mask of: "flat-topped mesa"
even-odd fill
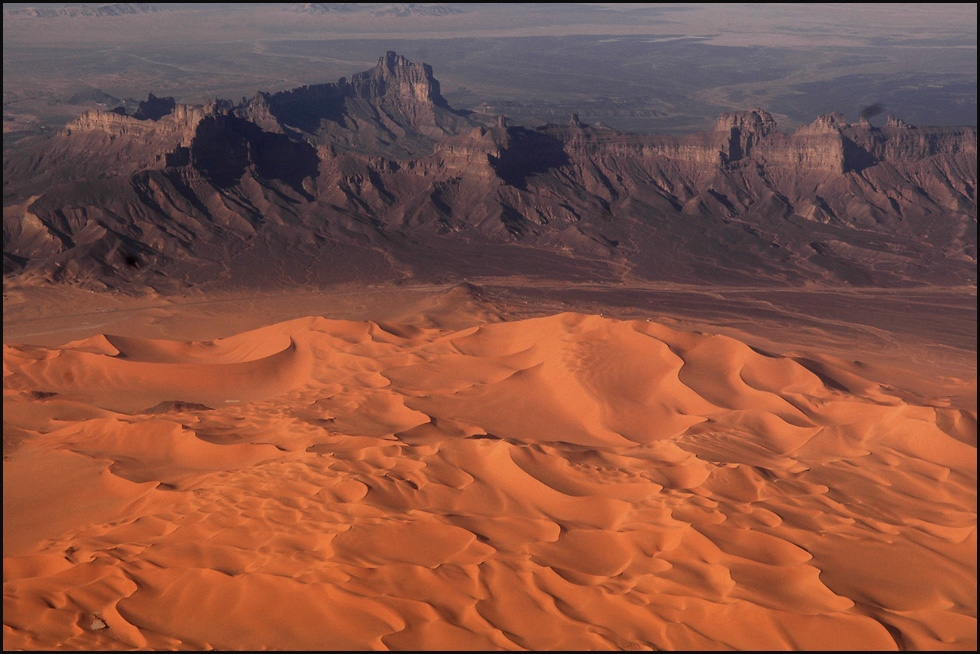
[[[389,50],[384,56],[380,57],[374,69],[353,75],[347,85],[353,97],[367,100],[397,103],[430,103],[443,107],[449,106],[441,95],[439,82],[433,77],[432,69],[428,64],[411,62],[407,58]],[[345,87],[343,78],[339,86]]]
[[[963,127],[915,127],[893,116],[889,116],[885,125],[879,129],[859,123],[841,131],[843,136],[865,155],[865,160],[870,163],[885,162],[896,164],[924,159],[939,154],[952,155],[956,154],[977,155],[977,132],[975,128]]]
[[[790,134],[778,131],[776,121],[768,111],[757,109],[721,114],[712,130],[675,137],[629,134],[593,128],[555,126],[551,131],[560,136],[571,153],[588,156],[610,154],[639,157],[659,156],[705,169],[742,167],[751,163],[838,174],[844,173],[844,141],[840,131],[849,125],[841,114],[828,114]]]
[[[778,142],[765,149],[764,155],[767,165],[792,167],[804,170],[837,174],[843,174],[847,169],[845,153],[845,140],[841,134],[841,130],[848,127],[847,119],[839,111],[817,117],[811,124],[801,126],[794,133],[787,135],[780,134]]]
[[[851,125],[840,112],[826,114],[788,134],[777,131],[775,121],[769,113],[757,108],[749,111],[721,114],[713,131],[664,140],[655,148],[660,154],[676,160],[702,164],[713,162],[723,167],[742,166],[749,160],[766,165],[837,174],[860,170],[880,162],[898,163],[915,161],[939,154],[976,154],[976,130],[972,128],[916,128],[891,115],[883,128],[875,128],[865,118]]]
[[[133,115],[128,115],[123,108],[108,111],[96,110],[89,110],[67,124],[62,133],[69,137],[72,133],[101,132],[112,138],[123,136],[140,136],[153,141],[160,139],[176,141],[176,145],[187,146],[193,138],[198,124],[205,116],[212,115],[218,111],[218,103],[210,103],[204,106],[196,106],[176,103],[173,97],[158,98],[151,93],[146,101],[142,101]]]
[[[848,125],[841,114],[831,114],[820,118],[791,135],[777,131],[777,122],[770,113],[760,108],[721,114],[712,130],[675,137],[650,136],[615,133],[601,136],[594,130],[588,130],[588,140],[576,137],[574,141],[590,141],[594,147],[619,149],[621,155],[631,151],[635,156],[662,156],[675,161],[701,166],[740,167],[752,162],[778,166],[786,166],[837,173],[844,173],[842,137],[839,129]]]
[[[212,102],[200,107],[176,103],[173,98],[160,98],[150,95],[131,116],[121,108],[109,111],[90,110],[69,123],[51,142],[51,151],[60,153],[56,156],[65,167],[86,170],[99,174],[117,173],[125,171],[134,172],[185,164],[187,152],[197,137],[198,127],[205,119],[229,111],[229,105]]]
[[[810,124],[801,126],[790,135],[777,134],[758,153],[768,166],[788,166],[810,171],[840,174],[863,169],[880,161],[893,160],[917,160],[935,153],[919,147],[910,147],[903,135],[908,128],[902,123],[884,132],[873,127],[864,116],[856,124],[849,124],[844,115],[838,111],[820,116]]]
[[[645,156],[655,154],[677,161],[704,166],[719,166],[723,168],[737,168],[753,162],[771,166],[783,166],[841,174],[845,171],[841,129],[848,125],[842,114],[828,114],[790,134],[778,131],[776,121],[770,113],[760,108],[750,110],[720,114],[713,130],[675,137],[648,137],[628,139],[636,142],[634,149]]]

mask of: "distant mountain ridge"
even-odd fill
[[[509,125],[505,117],[455,111],[445,100],[430,67],[388,51],[373,69],[332,83],[193,107],[150,95],[135,112],[90,110],[72,122],[55,138],[27,142],[4,154],[4,275],[11,279],[56,281],[100,288],[163,288],[202,283],[231,286],[518,274],[610,280],[636,279],[729,284],[827,284],[895,285],[976,283],[976,128],[916,128],[891,117],[881,129],[831,113],[789,134],[778,131],[774,118],[762,108],[721,115],[712,131],[676,137],[628,134],[571,120],[533,129]]]
[[[165,11],[196,9],[194,5],[175,6],[171,3],[45,3],[37,5],[26,3],[11,3],[4,6],[4,16],[12,18],[97,18],[149,14]],[[347,13],[364,12],[379,17],[391,16],[401,18],[417,16],[432,17],[450,16],[465,13],[464,9],[446,4],[430,3],[286,3],[279,6],[281,10],[316,16],[324,15],[328,16]]]
[[[4,8],[4,16],[16,18],[56,18],[101,17],[146,14],[168,9],[165,5],[150,3],[89,3],[67,4],[62,5],[50,3],[40,5]]]

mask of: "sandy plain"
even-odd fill
[[[976,644],[976,289],[773,293],[757,289],[601,288],[499,280],[484,284],[297,290],[254,296],[141,298],[10,287],[4,299],[4,649],[974,649]]]

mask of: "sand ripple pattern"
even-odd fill
[[[773,357],[726,337],[674,331],[655,323],[563,314],[527,321],[484,325],[457,332],[309,317],[210,343],[177,343],[105,336],[53,348],[4,346],[4,649],[754,649],[976,649],[976,409],[904,394],[862,378],[859,366],[831,360]]]

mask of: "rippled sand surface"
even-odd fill
[[[483,324],[460,330],[306,317],[216,340],[184,342],[101,335],[55,346],[4,345],[4,649],[92,648],[341,649],[834,649],[974,649],[976,645],[976,381],[945,380],[974,397],[972,406],[953,395],[928,397],[882,383],[869,367],[824,355],[775,355],[729,337],[672,329],[657,323],[565,313],[540,318]]]

